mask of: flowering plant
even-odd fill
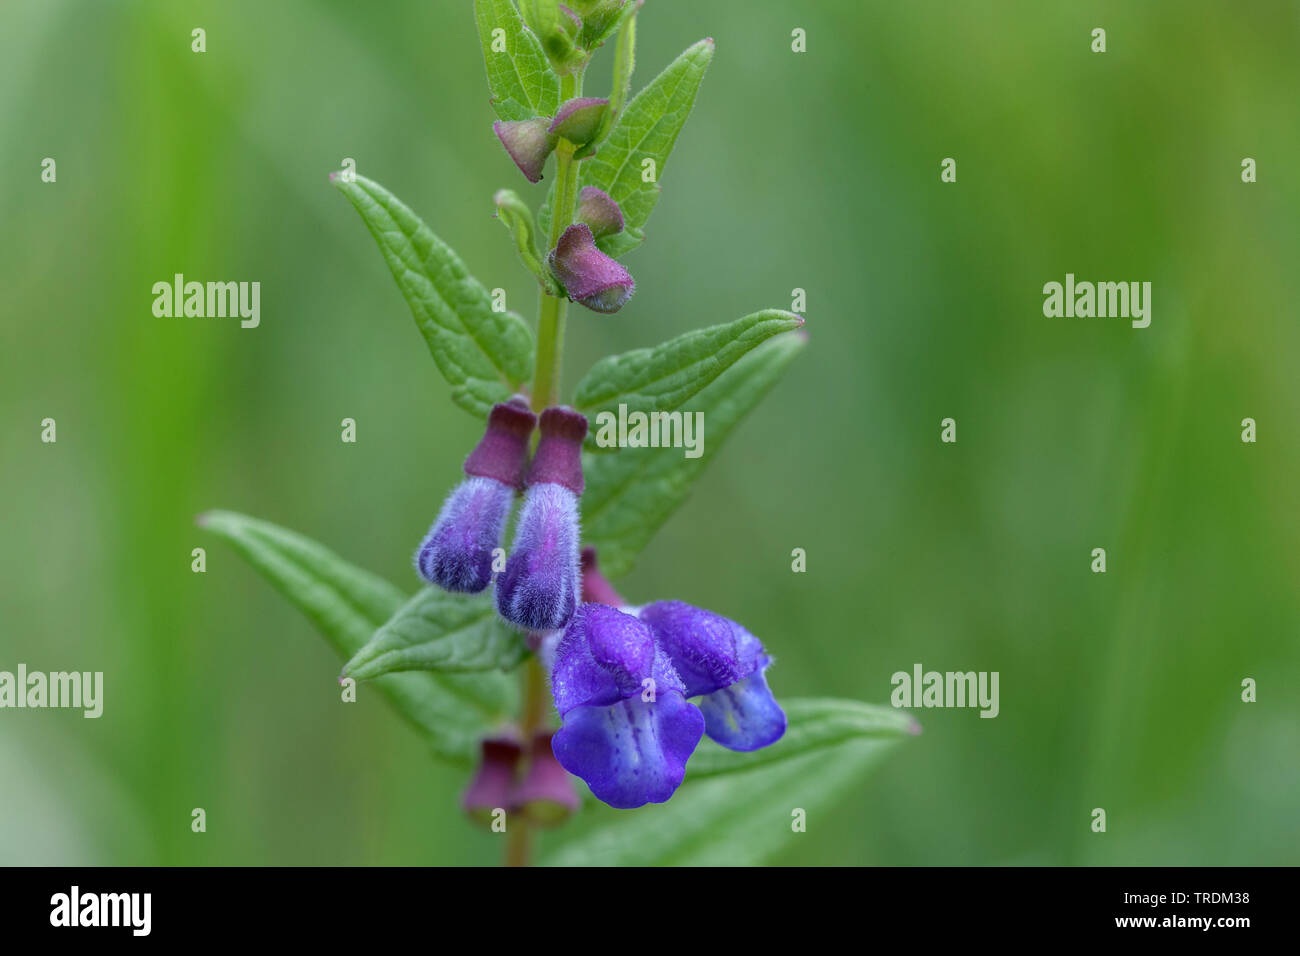
[[[314,621],[346,661],[341,682],[373,684],[425,736],[437,757],[471,768],[463,802],[467,814],[506,836],[506,861],[527,862],[532,830],[562,822],[584,806],[576,777],[597,801],[624,810],[673,801],[648,823],[615,819],[615,840],[598,831],[561,846],[556,863],[760,860],[803,827],[808,808],[829,798],[915,723],[899,711],[836,699],[776,701],[766,679],[773,657],[757,636],[729,617],[672,599],[633,605],[606,578],[620,576],[677,506],[729,430],[758,403],[806,342],[801,316],[771,309],[597,362],[569,393],[561,388],[561,367],[570,303],[576,326],[625,309],[637,286],[620,259],[641,244],[662,175],[714,52],[711,38],[695,43],[636,95],[630,98],[640,0],[474,0],[499,143],[529,183],[551,180],[538,213],[511,189],[495,194],[496,213],[540,290],[537,328],[498,306],[450,248],[381,185],[346,171],[330,176],[374,235],[457,406],[484,422],[485,432],[413,556],[423,587],[412,597],[297,534],[232,512],[208,512],[200,523],[226,538]],[[709,423],[711,443],[693,458],[646,441],[596,441],[589,423],[633,410],[670,438],[687,409]],[[592,55],[607,44],[614,49],[613,85],[607,97],[585,96],[582,79]],[[792,649],[812,635],[781,635],[773,643]]]

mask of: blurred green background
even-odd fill
[[[696,38],[715,36],[718,54],[667,173],[647,244],[628,258],[639,292],[616,317],[577,311],[570,325],[569,385],[595,358],[790,301],[793,287],[806,288],[809,346],[620,586],[634,601],[676,596],[743,620],[780,660],[770,676],[777,694],[887,701],[894,670],[999,670],[1002,714],[924,710],[924,728],[777,861],[848,864],[1277,864],[1300,860],[1297,429],[1300,16],[1295,3],[761,2],[649,0],[641,15],[638,87]],[[304,619],[192,518],[210,507],[234,508],[298,530],[413,590],[410,556],[481,427],[453,406],[371,237],[325,176],[346,157],[404,200],[519,312],[534,315],[535,292],[492,213],[491,193],[506,184],[538,203],[494,139],[470,2],[7,0],[0,18],[2,526],[0,668],[104,670],[106,714],[0,710],[0,863],[492,863],[500,844],[459,817],[460,774],[429,761],[418,738],[374,695],[340,707],[336,660]],[[1083,279],[1152,281],[1153,324],[1043,318],[1041,286],[1069,272]],[[153,317],[151,284],[179,272],[196,279],[261,281],[262,324]],[[1089,573],[1091,548],[1107,548],[1109,573]],[[939,183],[941,158],[957,158],[958,183]],[[341,418],[358,420],[358,444],[339,442]],[[957,419],[958,444],[940,444],[939,421]],[[190,550],[208,548],[208,573],[190,573]],[[807,549],[808,573],[790,573],[791,548]],[[58,420],[58,444],[39,442],[44,417]],[[1258,680],[1258,704],[1240,702],[1242,678]],[[207,29],[207,53],[190,53],[190,29]],[[1091,808],[1107,809],[1108,833],[1090,832]],[[1245,416],[1258,420],[1258,444],[1239,441]],[[207,809],[208,833],[190,833],[194,806]],[[1095,26],[1108,30],[1108,53],[1089,51]],[[1258,183],[1240,182],[1245,156],[1258,160]],[[39,181],[45,156],[57,159],[57,184]],[[807,53],[791,53],[793,28],[807,30]],[[608,52],[587,87],[605,88]]]

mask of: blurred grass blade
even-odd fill
[[[352,183],[335,173],[330,179],[357,209],[379,246],[441,373],[452,386],[452,400],[477,417],[485,417],[492,404],[507,400],[531,374],[533,347],[531,332],[517,313],[493,311],[489,292],[469,274],[462,261],[411,210],[378,184],[357,175]]]
[[[780,699],[789,721],[786,733],[776,744],[750,753],[731,751],[705,738],[689,761],[687,768],[687,782],[747,770],[765,764],[787,760],[803,754],[859,740],[895,740],[919,733],[921,727],[907,712],[888,706],[872,705],[853,700],[821,698]]]
[[[596,416],[607,410],[617,416],[620,404],[625,404],[629,411],[671,411],[682,407],[684,403],[761,343],[780,333],[801,327],[805,321],[795,314],[777,310],[765,310],[729,323],[690,331],[658,346],[606,357],[596,362],[575,388],[574,405],[594,423],[587,444],[593,450],[602,450],[595,444]]]
[[[345,660],[357,653],[379,627],[402,607],[405,597],[389,582],[347,563],[315,541],[270,523],[228,511],[211,511],[200,516],[198,524],[227,541],[268,581],[315,624],[330,645]],[[396,710],[422,734],[437,755],[460,763],[471,760],[479,738],[499,724],[512,708],[514,685],[504,674],[439,674],[427,671],[384,675],[374,683]]]
[[[473,596],[453,594],[431,587],[420,591],[400,608],[345,665],[343,674],[363,681],[389,673],[416,670],[433,670],[445,672],[464,672],[514,669],[528,653],[523,636],[508,626],[496,612],[490,592]]]
[[[552,116],[558,108],[560,91],[558,78],[551,69],[538,38],[528,30],[511,0],[475,0],[474,9],[491,95],[490,102],[499,119],[506,121],[524,120],[537,116]]]
[[[626,573],[655,532],[688,495],[692,485],[735,427],[767,392],[806,343],[803,332],[777,337],[748,353],[694,396],[691,410],[701,412],[707,427],[699,458],[688,458],[669,448],[623,448],[614,453],[584,454],[583,541],[598,548],[602,570],[611,577]]]
[[[821,814],[898,744],[896,738],[856,739],[758,763],[749,769],[693,781],[688,766],[688,779],[667,804],[643,807],[632,814],[617,813],[611,822],[582,835],[545,857],[542,863],[555,866],[737,866],[762,864],[797,835],[793,827],[796,810],[803,810],[810,827],[817,827]]]

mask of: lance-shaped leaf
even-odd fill
[[[509,627],[497,614],[490,593],[468,596],[449,593],[436,588],[425,588],[404,604],[344,666],[343,675],[361,680],[372,679],[389,673],[416,670],[459,672],[510,670],[520,663],[528,652],[523,636]]]
[[[533,340],[528,326],[513,312],[494,312],[489,292],[469,274],[462,261],[415,214],[380,185],[357,175],[353,182],[333,173],[330,179],[354,205],[374,237],[405,299],[440,371],[452,387],[452,400],[475,416],[483,419],[493,404],[507,400],[532,373]]]
[[[630,411],[671,411],[682,407],[691,398],[752,350],[773,336],[801,327],[805,322],[799,315],[778,310],[765,310],[729,323],[691,331],[653,348],[640,349],[600,359],[576,385],[574,405],[594,423],[587,442],[588,449],[613,451],[595,442],[601,427],[601,414],[606,412],[618,418],[620,404]]]
[[[553,115],[559,105],[560,95],[559,80],[550,67],[541,45],[536,36],[527,28],[511,0],[475,0],[474,8],[491,94],[491,106],[502,121],[514,121]]]
[[[629,103],[594,155],[582,163],[580,184],[597,186],[610,195],[623,211],[627,228],[622,232],[602,239],[598,245],[609,255],[619,257],[639,245],[644,238],[644,227],[656,203],[660,190],[659,184],[672,150],[693,106],[697,92],[714,52],[713,40],[706,39],[687,49]]]
[[[782,702],[791,721],[784,739],[771,747],[749,754],[732,754],[736,766],[709,765],[712,750],[702,745],[688,764],[686,781],[667,804],[646,807],[629,816],[587,805],[609,821],[559,848],[542,862],[556,866],[753,865],[766,861],[794,836],[791,812],[797,807],[811,817],[829,807],[907,736],[914,723],[904,714],[898,713],[890,730],[882,708],[835,700],[794,700]]]
[[[276,589],[315,624],[332,648],[345,660],[357,653],[378,627],[401,608],[406,597],[387,581],[349,564],[318,543],[273,524],[228,511],[210,511],[199,517],[198,524],[227,541]],[[502,673],[442,674],[427,671],[387,674],[373,683],[399,713],[423,736],[437,756],[460,763],[469,762],[477,751],[478,739],[500,724],[512,710],[515,696],[513,682]]]
[[[584,454],[583,542],[598,549],[602,569],[610,577],[625,574],[658,528],[686,498],[693,483],[739,421],[758,403],[805,344],[805,333],[799,332],[774,339],[750,352],[693,397],[691,412],[701,412],[708,431],[702,436],[700,457],[690,458],[662,448],[622,448],[611,454]]]

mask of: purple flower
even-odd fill
[[[506,568],[496,579],[496,603],[500,616],[524,629],[539,632],[562,628],[576,609],[579,587],[579,545],[578,498],[583,490],[581,447],[587,432],[587,419],[575,411],[558,407],[545,410],[540,419],[541,438],[528,474],[526,494]]]
[[[422,578],[449,591],[475,593],[485,590],[492,578],[492,551],[499,546],[516,490],[523,486],[522,475],[536,418],[520,400],[496,405],[491,411],[485,436],[464,463],[466,479],[449,494],[435,522],[416,553],[415,563]]]
[[[685,700],[683,683],[657,642],[653,631],[633,616],[601,604],[583,604],[573,616],[556,650],[551,689],[564,726],[553,737],[554,754],[564,768],[585,781],[595,796],[614,808],[627,809],[668,800],[683,780],[686,763],[704,733],[705,722],[700,710]]]
[[[733,751],[752,751],[776,742],[786,731],[786,716],[773,697],[763,674],[772,661],[759,640],[742,626],[720,615],[675,600],[653,603],[639,610],[639,619],[653,629],[662,649],[671,659],[684,684],[686,697],[695,699],[705,719],[705,731],[710,738]]]
[[[549,129],[551,121],[543,116],[525,120],[494,122],[493,128],[509,155],[530,182],[535,183],[541,180],[544,166],[557,141]]]
[[[635,290],[635,281],[623,266],[596,247],[591,228],[585,223],[576,223],[566,228],[555,249],[548,255],[548,263],[554,275],[564,287],[569,298],[597,312],[614,313],[622,307]]]
[[[575,214],[576,221],[587,223],[594,239],[621,232],[625,225],[620,206],[606,193],[595,186],[585,186],[580,191],[578,204]]]

